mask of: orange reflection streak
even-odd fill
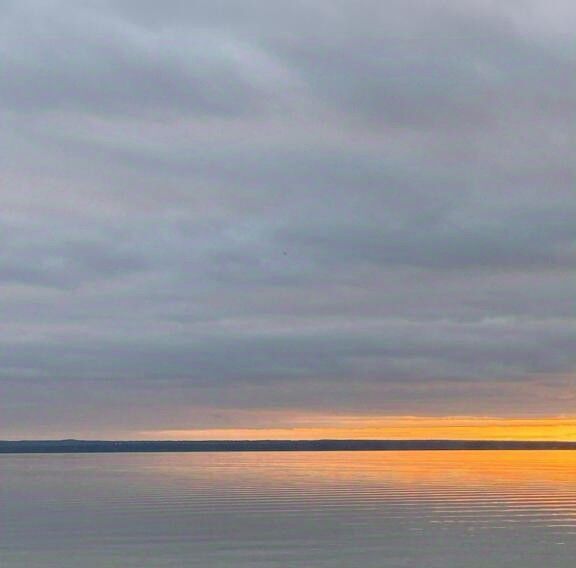
[[[381,507],[390,514],[413,507],[424,518],[436,518],[436,522],[456,522],[474,524],[525,523],[554,524],[576,530],[576,451],[511,451],[293,452],[186,454],[159,454],[145,457],[143,462],[159,483],[178,491],[191,491],[200,486],[204,496],[210,499],[229,499],[250,504],[276,502],[295,503],[297,507],[321,508],[327,503],[332,507]]]
[[[293,484],[295,480],[313,480],[318,483],[328,483],[353,482],[357,485],[372,485],[384,482],[398,486],[403,485],[413,488],[432,485],[448,486],[453,488],[474,486],[509,486],[519,489],[536,485],[553,487],[570,486],[576,494],[576,451],[566,450],[491,450],[437,451],[379,451],[331,452],[292,452],[188,454],[155,454],[145,458],[153,462],[155,471],[177,483],[205,473],[197,464],[208,464],[211,478],[220,482],[228,481],[233,485],[241,478],[251,478],[257,485],[284,486]]]

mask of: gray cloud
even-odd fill
[[[2,53],[4,78],[0,92],[1,100],[6,107],[28,112],[86,110],[98,114],[139,115],[149,113],[163,113],[168,116],[183,113],[233,116],[255,111],[265,105],[267,92],[266,75],[275,72],[274,64],[256,49],[222,30],[208,30],[192,25],[186,29],[148,30],[127,20],[114,19],[114,13],[97,9],[97,5],[81,7],[68,2],[40,2],[9,6],[3,19],[3,46]]]
[[[125,403],[137,428],[161,428],[188,409],[263,408],[340,408],[361,412],[512,412],[521,403],[527,412],[546,412],[534,389],[549,385],[549,408],[561,413],[566,379],[574,370],[575,313],[571,280],[576,251],[573,148],[576,141],[574,51],[566,22],[573,9],[567,2],[532,2],[522,11],[516,3],[327,1],[301,2],[183,2],[107,1],[84,4],[48,1],[0,2],[0,39],[3,192],[0,196],[1,402],[7,432],[16,434],[43,417],[59,431],[80,426],[83,416],[62,409],[83,400],[87,418],[104,428],[128,428],[120,407]],[[108,421],[98,420],[110,400]]]

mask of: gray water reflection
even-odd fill
[[[186,567],[323,567],[412,568],[573,567],[576,554],[576,452],[439,452],[384,452],[72,455],[0,456],[0,564],[1,568]]]

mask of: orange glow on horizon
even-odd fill
[[[576,418],[568,417],[528,418],[478,417],[409,417],[341,416],[290,416],[280,415],[273,428],[263,426],[253,427],[194,429],[174,429],[140,432],[139,437],[145,439],[172,439],[223,440],[246,439],[258,440],[267,439],[450,439],[467,440],[495,440],[576,441]]]

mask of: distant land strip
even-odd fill
[[[66,440],[38,440],[0,441],[0,454],[52,453],[115,453],[138,452],[267,452],[290,451],[403,451],[430,450],[576,450],[576,442],[552,441],[515,441],[451,440],[282,440],[200,441],[106,441],[70,439]]]

